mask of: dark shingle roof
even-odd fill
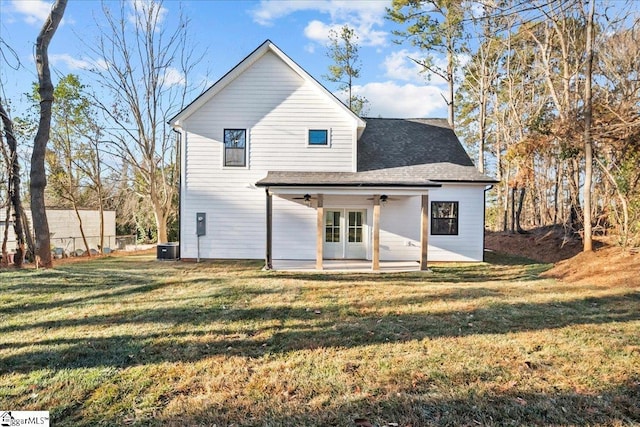
[[[299,185],[331,187],[348,186],[367,187],[371,186],[400,187],[438,187],[441,185],[416,175],[399,172],[391,174],[386,173],[391,170],[378,170],[380,171],[360,172],[303,172],[281,171],[269,171],[267,176],[256,184],[259,186],[301,186]]]
[[[256,184],[260,186],[292,186],[301,185],[324,186],[377,186],[430,187],[439,186],[438,182],[462,182],[495,183],[495,180],[479,172],[464,149],[453,131],[444,119],[371,119],[366,119],[366,127],[358,142],[357,167],[358,172],[304,172],[272,171],[263,179]]]
[[[358,143],[358,171],[381,171],[390,169],[389,173],[402,170],[402,174],[413,174],[434,181],[494,182],[491,178],[479,172],[445,119],[366,119],[367,125]]]

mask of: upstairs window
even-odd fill
[[[327,129],[310,129],[308,132],[308,145],[313,146],[325,146],[329,145],[329,133]]]
[[[442,202],[439,201],[431,203],[431,235],[458,235],[458,202]]]
[[[246,166],[246,129],[224,129],[224,166],[229,167],[242,167]]]

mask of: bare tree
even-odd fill
[[[114,148],[112,152],[132,167],[135,178],[132,186],[134,191],[149,201],[155,217],[158,242],[167,242],[167,224],[176,213],[176,200],[178,176],[175,139],[165,122],[183,107],[187,96],[193,89],[186,80],[203,56],[196,57],[188,32],[189,24],[182,14],[177,15],[178,21],[173,29],[165,25],[166,10],[161,1],[129,2],[120,0],[118,12],[114,14],[107,3],[103,3],[103,18],[97,23],[101,33],[96,44],[88,46],[95,56],[96,66],[92,71],[101,86],[110,92],[111,99],[96,98],[95,101],[110,122],[114,123],[116,130],[108,132]]]
[[[52,258],[50,246],[50,236],[45,205],[45,192],[46,182],[45,159],[46,149],[49,139],[50,131],[54,88],[51,79],[48,57],[48,48],[62,18],[67,4],[67,0],[56,0],[38,36],[36,43],[36,65],[39,83],[40,109],[40,118],[31,158],[30,184],[31,194],[31,206],[33,225],[35,237],[36,264],[49,269],[52,265]]]
[[[594,26],[595,4],[595,0],[590,0],[589,13],[588,12],[586,35],[586,52],[587,56],[586,61],[585,84],[584,142],[585,156],[585,182],[583,194],[584,204],[583,214],[584,216],[584,226],[583,251],[588,252],[593,250],[592,237],[591,199],[593,168],[593,153],[591,123],[592,125],[592,81],[593,59]]]

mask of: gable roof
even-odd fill
[[[336,104],[342,111],[353,119],[356,123],[358,128],[362,128],[366,125],[365,121],[355,114],[334,95],[275,45],[275,44],[268,39],[258,47],[233,68],[217,81],[177,114],[168,120],[169,124],[175,127],[179,127],[182,121],[191,115],[227,86],[265,54],[268,52],[272,52],[302,78],[317,88]]]
[[[255,185],[262,186],[390,186],[415,187],[436,187],[445,182],[483,183],[490,184],[498,182],[479,172],[445,119],[390,119],[368,118],[366,128],[358,141],[357,164],[357,172],[302,172],[272,171]]]

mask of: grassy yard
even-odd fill
[[[640,423],[640,281],[609,286],[593,282],[573,285],[539,277],[548,266],[493,254],[486,264],[434,266],[432,274],[303,274],[264,272],[256,262],[225,262],[190,264],[156,261],[150,256],[115,257],[65,265],[49,271],[0,271],[0,410],[50,410],[54,426],[110,425],[301,426],[554,425],[632,425]]]

